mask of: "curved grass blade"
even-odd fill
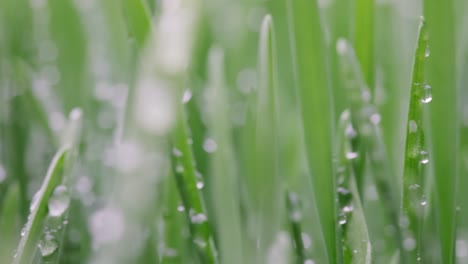
[[[245,263],[243,251],[243,237],[244,233],[242,229],[240,215],[239,178],[238,171],[232,140],[231,126],[229,119],[228,99],[226,95],[227,88],[224,77],[224,60],[223,51],[219,48],[211,48],[209,55],[208,69],[209,77],[209,86],[207,92],[208,97],[207,104],[207,111],[209,119],[208,125],[210,138],[216,142],[217,146],[216,150],[210,154],[210,164],[212,191],[212,195],[215,211],[218,241],[221,263]]]
[[[397,229],[395,236],[395,241],[399,246],[401,243],[401,235],[399,231],[399,217],[400,205],[398,197],[394,194],[398,193],[398,187],[395,183],[389,162],[386,152],[386,148],[382,137],[379,123],[381,118],[375,105],[370,102],[370,92],[366,85],[353,49],[346,39],[340,39],[337,43],[337,51],[339,56],[341,69],[346,82],[348,94],[350,99],[350,109],[353,127],[356,129],[357,137],[363,146],[362,153],[354,152],[350,158],[354,159],[360,155],[367,155],[374,177],[378,193],[386,211],[388,219],[393,226]]]
[[[420,247],[422,241],[422,222],[424,213],[424,209],[427,203],[424,193],[425,188],[424,173],[424,166],[428,161],[425,147],[423,125],[423,103],[426,99],[424,79],[424,69],[426,57],[428,36],[424,19],[421,18],[418,40],[414,58],[409,107],[407,126],[403,179],[402,198],[402,217],[406,217],[409,225],[404,239],[413,239],[416,243],[414,249],[406,250],[401,254],[407,263],[413,263],[421,260]]]
[[[441,247],[442,263],[454,263],[456,231],[456,193],[459,174],[459,146],[460,140],[459,127],[459,91],[456,84],[457,77],[456,64],[456,53],[457,47],[456,43],[455,22],[456,16],[454,0],[446,0],[442,5],[436,0],[424,0],[424,15],[426,19],[430,36],[428,42],[431,49],[428,61],[427,81],[434,88],[428,90],[427,100],[432,100],[429,106],[430,114],[430,125],[431,159],[434,169],[435,205],[437,209],[437,219],[438,233]]]
[[[333,132],[332,97],[330,93],[326,63],[323,35],[321,26],[319,9],[316,1],[298,0],[289,0],[287,3],[291,45],[293,52],[293,68],[296,82],[298,99],[302,118],[307,164],[310,173],[322,231],[326,246],[326,252],[329,263],[341,263],[341,247],[338,232],[335,187],[332,159],[332,138]]]
[[[37,244],[40,236],[45,218],[47,215],[47,203],[54,190],[60,183],[63,177],[63,167],[66,155],[70,149],[68,147],[61,148],[55,155],[49,167],[45,178],[41,187],[37,193],[31,205],[31,212],[28,218],[28,220],[24,228],[21,232],[22,237],[17,248],[17,251],[13,263],[16,264],[27,264],[31,263],[37,248]]]
[[[338,157],[337,171],[338,175],[338,196],[341,209],[339,215],[340,219],[339,222],[343,230],[344,250],[343,254],[345,263],[362,264],[368,264],[372,263],[371,254],[371,246],[367,226],[359,193],[357,187],[352,160],[354,153],[351,146],[351,138],[356,135],[348,132],[352,129],[350,110],[345,110],[340,117],[340,122],[337,137],[337,142],[339,142],[337,153]]]

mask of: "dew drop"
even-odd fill
[[[427,205],[427,201],[426,200],[422,200],[424,201],[421,201],[421,206],[426,206]]]
[[[429,157],[427,151],[422,150],[420,153],[420,162],[421,164],[425,164],[429,163]]]
[[[204,141],[203,148],[206,152],[211,153],[215,152],[217,150],[218,146],[215,140],[211,139],[212,138],[208,138]]]
[[[175,157],[181,157],[183,154],[179,149],[175,148],[173,148],[172,152]]]
[[[192,92],[191,91],[187,89],[187,90],[184,91],[182,101],[185,105],[187,103],[191,100],[192,96]]]
[[[411,237],[406,237],[408,238],[405,238],[403,242],[403,246],[405,250],[410,251],[414,250],[416,247],[416,243],[415,239]]]
[[[432,101],[432,87],[429,85],[427,84],[423,86],[423,95],[421,99],[421,102],[426,104]]]
[[[205,214],[201,213],[197,213],[195,214],[191,214],[190,218],[192,223],[195,224],[201,224],[207,221],[207,218]]]
[[[179,173],[183,173],[185,170],[183,166],[179,164],[179,165],[176,166],[176,172]]]
[[[381,118],[380,114],[376,113],[375,113],[371,115],[370,118],[370,122],[375,125],[378,125],[380,123],[381,119]]]
[[[415,190],[421,187],[419,186],[421,185],[415,184],[411,184],[409,187],[410,190]]]
[[[426,57],[424,58],[428,58],[430,55],[430,49],[429,45],[426,45],[425,52],[424,56]]]
[[[48,203],[49,215],[53,216],[55,217],[60,216],[68,209],[70,202],[70,197],[69,193],[67,189],[64,185],[60,185],[55,188],[55,189],[51,198],[50,196]]]
[[[177,211],[182,212],[186,211],[185,210],[185,207],[183,205],[179,205],[177,208]]]
[[[411,133],[413,133],[417,132],[418,128],[418,126],[416,122],[417,121],[411,120],[410,120],[408,125],[409,129],[410,134]]]
[[[356,137],[357,135],[357,133],[355,129],[353,128],[352,124],[348,124],[348,126],[346,128],[345,133],[347,137],[352,138]]]
[[[344,215],[340,217],[339,220],[339,224],[342,225],[346,224],[347,222],[346,215],[345,217]]]
[[[52,235],[48,234],[46,234],[43,239],[41,239],[38,245],[40,251],[42,256],[45,257],[52,255],[56,251],[58,247],[58,243],[57,242]]]
[[[343,207],[343,209],[342,209],[344,213],[348,213],[352,212],[354,208],[353,207],[352,205],[348,205],[348,206]]]
[[[197,189],[201,190],[202,188],[203,190],[204,184],[204,183],[200,181],[196,183]]]
[[[291,221],[296,223],[301,221],[302,217],[302,215],[300,211],[298,210],[293,210],[295,211],[291,212],[290,217]]]
[[[304,261],[304,264],[314,264],[316,263],[312,260],[308,259]]]
[[[358,154],[359,153],[350,151],[346,153],[346,158],[349,159],[354,159],[358,157]]]

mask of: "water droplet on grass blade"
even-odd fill
[[[423,88],[421,102],[426,104],[432,101],[432,87],[430,85],[426,84],[421,88]]]
[[[410,133],[414,133],[417,132],[418,128],[418,126],[416,122],[417,121],[411,120],[410,120],[408,124],[409,130]]]
[[[187,103],[191,100],[192,96],[192,92],[191,91],[187,89],[187,90],[184,91],[182,101],[185,105]]]
[[[420,153],[420,162],[421,164],[425,164],[429,163],[429,157],[427,151],[422,150]]]
[[[42,257],[46,257],[51,255],[57,251],[58,247],[58,243],[55,238],[51,235],[49,234],[45,234],[44,236],[39,242],[38,246]]]
[[[349,159],[354,159],[358,157],[358,153],[357,152],[353,152],[351,151],[346,153],[346,158]]]
[[[48,203],[49,215],[56,217],[61,215],[68,209],[70,202],[70,197],[69,193],[67,189],[64,185],[60,185],[55,188],[55,189],[52,196],[49,199]]]
[[[216,151],[218,147],[217,142],[210,138],[208,138],[204,141],[203,148],[204,150],[209,153],[212,153]]]
[[[204,183],[200,181],[196,183],[197,189],[201,190],[202,188],[203,190],[204,184]]]
[[[430,49],[429,45],[426,45],[425,50],[425,54],[424,55],[427,59],[430,55]]]
[[[405,250],[410,251],[414,250],[416,247],[416,242],[414,238],[410,237],[406,237],[403,242],[403,246]]]

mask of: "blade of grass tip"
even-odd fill
[[[173,156],[171,154],[173,170],[188,220],[191,233],[194,245],[199,255],[200,259],[203,263],[218,263],[216,250],[213,237],[210,222],[209,224],[205,203],[201,191],[204,184],[202,176],[197,172],[190,143],[189,132],[185,115],[184,105],[180,102],[177,107],[178,117],[174,131],[172,134]]]
[[[82,109],[76,108],[70,112],[69,118],[69,122],[64,132],[62,143],[63,146],[69,148],[64,161],[62,179],[60,183],[54,190],[52,195],[48,200],[48,212],[44,224],[44,230],[38,245],[41,257],[41,263],[53,264],[59,262],[64,243],[64,237],[66,228],[68,224],[68,218],[71,199],[71,191],[72,175],[77,153],[77,144],[80,140],[82,125]]]
[[[286,207],[288,212],[288,216],[289,224],[291,228],[291,236],[294,246],[296,263],[301,264],[307,263],[308,258],[306,248],[304,244],[303,234],[302,229],[301,223],[302,217],[302,210],[299,198],[297,194],[293,192],[286,192]]]
[[[374,72],[375,68],[374,61],[374,18],[375,4],[374,0],[356,0],[355,5],[355,13],[354,18],[355,18],[353,43],[355,48],[357,57],[366,83],[373,93],[374,81]]]
[[[357,187],[353,164],[349,154],[353,152],[351,145],[351,138],[356,135],[353,133],[349,133],[351,125],[351,114],[349,110],[345,110],[340,117],[340,122],[337,136],[338,148],[337,152],[338,158],[337,170],[338,178],[338,195],[340,206],[339,222],[342,228],[344,240],[344,260],[346,263],[361,264],[363,263],[368,264],[372,263],[371,252],[371,246],[365,217],[359,193]]]
[[[278,118],[276,98],[277,80],[277,75],[276,46],[272,16],[268,15],[264,17],[261,27],[258,54],[258,86],[254,104],[255,118],[255,124],[251,127],[253,130],[253,150],[251,149],[253,156],[249,173],[251,178],[250,183],[249,194],[251,199],[249,202],[255,212],[255,238],[257,246],[257,262],[264,262],[265,254],[272,245],[276,236],[281,232],[281,215],[284,209],[284,203],[282,203],[283,193],[279,171],[280,162],[279,158],[278,133]],[[278,194],[272,197],[271,193]]]
[[[442,5],[436,0],[424,0],[424,12],[430,36],[428,41],[431,52],[428,62],[427,80],[430,85],[425,90],[426,95],[425,102],[433,101],[429,106],[431,131],[430,135],[431,149],[431,158],[433,162],[435,182],[435,205],[438,209],[437,218],[437,223],[443,263],[454,263],[456,228],[456,193],[459,174],[459,102],[459,93],[456,83],[456,61],[455,9],[454,0],[446,0]],[[431,85],[434,89],[428,89]]]
[[[21,227],[21,216],[19,208],[20,204],[20,193],[19,186],[17,182],[11,184],[7,190],[6,196],[3,201],[0,222],[0,244],[2,245],[0,248],[0,263],[11,263],[13,259],[15,245],[18,243],[18,233],[20,233]]]
[[[408,221],[408,229],[404,231],[405,234],[402,242],[411,240],[416,242],[415,248],[408,248],[401,254],[406,263],[413,263],[417,261],[421,261],[420,253],[422,240],[422,222],[424,213],[424,209],[427,203],[427,199],[424,194],[425,187],[424,180],[424,166],[428,161],[427,153],[425,149],[423,125],[423,102],[425,99],[424,69],[427,49],[427,33],[425,23],[423,18],[421,18],[418,40],[414,58],[409,107],[407,125],[406,142],[404,159],[404,163],[402,197],[402,217],[406,217]]]
[[[354,131],[350,130],[350,133],[356,133],[355,137],[358,137],[363,146],[363,152],[359,153],[355,151],[348,153],[348,158],[354,159],[361,155],[367,155],[369,159],[370,165],[374,178],[378,193],[386,211],[388,219],[392,225],[396,228],[395,241],[399,246],[401,243],[401,235],[399,231],[399,214],[400,208],[399,199],[395,195],[399,190],[394,182],[382,137],[379,123],[381,118],[375,105],[370,102],[370,93],[365,83],[356,57],[353,49],[347,40],[343,39],[339,39],[337,43],[337,51],[339,56],[342,73],[345,79],[350,100],[350,109],[353,126],[356,130]]]
[[[33,199],[31,206],[31,211],[26,224],[21,232],[21,238],[13,262],[15,264],[30,264],[35,254],[45,218],[47,215],[47,206],[49,198],[52,196],[55,188],[59,185],[62,180],[63,175],[62,170],[66,155],[69,149],[67,148],[60,148],[53,158],[43,182],[40,188]]]
[[[241,225],[240,213],[239,180],[238,170],[232,140],[232,131],[229,115],[229,103],[226,94],[227,88],[224,75],[224,56],[223,51],[219,48],[215,47],[210,50],[208,65],[209,82],[206,94],[208,95],[206,104],[209,119],[208,128],[210,137],[214,146],[209,148],[207,143],[204,148],[210,153],[210,166],[211,178],[213,189],[212,199],[214,203],[220,259],[220,263],[245,263],[243,256],[243,231]]]
[[[300,105],[308,169],[312,178],[312,183],[325,244],[329,263],[342,263],[340,240],[338,236],[337,212],[334,176],[332,161],[332,137],[333,133],[332,98],[328,83],[327,61],[325,57],[322,28],[320,22],[320,14],[316,1],[296,0],[288,0],[287,4],[290,32],[290,39],[293,52],[293,66]]]
[[[122,9],[125,15],[127,21],[127,25],[131,36],[135,39],[138,50],[141,50],[144,46],[148,37],[151,26],[151,13],[146,4],[143,0],[122,0]]]

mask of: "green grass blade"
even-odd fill
[[[178,109],[178,119],[172,137],[173,152],[172,159],[172,164],[173,170],[184,206],[194,245],[203,263],[218,263],[216,250],[213,237],[211,225],[208,220],[208,216],[204,200],[200,190],[204,184],[202,178],[197,172],[191,147],[189,143],[189,133],[184,107],[181,102],[177,107]]]
[[[370,102],[370,92],[366,85],[353,49],[349,43],[344,39],[340,39],[337,43],[337,50],[340,60],[341,69],[347,84],[347,90],[350,100],[350,109],[353,126],[356,130],[358,138],[362,145],[362,152],[357,152],[353,154],[353,158],[360,155],[367,155],[370,167],[373,173],[375,182],[380,199],[384,206],[388,219],[393,226],[398,230],[399,226],[399,213],[400,209],[399,198],[396,194],[399,190],[393,179],[393,176],[386,152],[386,148],[383,142],[382,134],[379,123],[381,118],[375,105]],[[396,231],[395,240],[400,245],[400,232]]]
[[[220,258],[221,263],[245,263],[242,250],[243,246],[243,237],[244,233],[242,229],[240,216],[239,177],[232,139],[231,125],[229,121],[228,97],[226,95],[227,88],[224,77],[224,59],[222,50],[218,48],[211,48],[209,55],[208,67],[209,79],[207,109],[209,120],[208,124],[209,128],[208,132],[210,137],[217,145],[216,150],[210,154],[210,166],[212,190],[213,193],[212,198],[214,203]]]
[[[456,193],[459,170],[459,109],[458,104],[459,92],[456,85],[456,65],[455,5],[453,0],[446,1],[442,4],[436,0],[424,0],[424,15],[426,19],[430,36],[428,43],[432,53],[428,60],[428,84],[433,87],[431,96],[435,99],[429,104],[431,129],[431,147],[430,156],[434,166],[436,207],[438,208],[437,223],[443,263],[454,263],[456,228]]]
[[[308,168],[312,178],[313,189],[320,218],[320,223],[326,246],[329,263],[341,263],[340,242],[338,235],[338,226],[336,214],[334,173],[332,162],[332,142],[333,128],[332,101],[327,76],[327,71],[323,35],[320,20],[320,15],[316,1],[296,0],[289,0],[287,4],[290,30],[290,39],[293,52],[293,68],[295,72],[297,95],[299,99],[303,125],[303,134],[305,138],[305,145]]]
[[[351,122],[351,115],[349,110],[345,110],[342,114],[340,120],[337,137],[337,142],[339,142],[337,153],[338,157],[337,171],[338,175],[338,195],[341,209],[339,214],[340,218],[340,224],[343,230],[344,248],[344,259],[346,263],[360,264],[363,263],[368,264],[372,263],[371,254],[371,247],[366,220],[364,214],[363,207],[357,187],[353,163],[350,154],[354,153],[351,146],[351,139],[356,135],[348,132],[353,130]]]
[[[374,18],[375,4],[374,0],[356,0],[355,12],[354,16],[355,20],[354,29],[354,39],[353,43],[356,51],[356,55],[360,64],[367,86],[373,91],[374,83],[374,73],[375,69],[374,60]]]
[[[286,207],[288,212],[288,216],[289,224],[291,228],[291,235],[294,246],[296,263],[306,263],[308,253],[304,244],[302,228],[301,224],[302,216],[302,209],[300,203],[299,197],[295,193],[291,192],[287,192],[286,197]]]
[[[415,248],[406,251],[402,253],[407,263],[413,263],[418,260],[422,236],[421,231],[424,211],[427,201],[424,194],[425,187],[424,180],[424,166],[428,161],[427,153],[425,147],[423,125],[423,105],[427,95],[425,89],[426,87],[424,75],[424,70],[427,48],[427,33],[425,23],[423,17],[421,20],[418,40],[414,58],[413,69],[413,74],[411,84],[410,101],[407,124],[406,143],[404,161],[403,183],[402,194],[402,215],[408,219],[409,226],[404,239],[413,239],[416,243]]]
[[[66,155],[69,150],[68,148],[61,148],[55,155],[53,158],[41,187],[37,193],[31,205],[31,212],[28,218],[28,220],[24,228],[21,232],[22,236],[17,249],[16,255],[13,262],[15,264],[27,264],[31,263],[37,248],[37,244],[40,236],[45,218],[47,215],[47,203],[55,188],[59,185],[62,180],[63,175],[62,170]]]
[[[0,261],[3,263],[11,263],[14,255],[14,249],[18,242],[18,234],[21,229],[20,222],[21,224],[20,203],[20,191],[18,183],[12,183],[7,190],[6,196],[3,201],[1,213],[0,224],[0,244],[2,245],[0,249]]]
[[[143,0],[122,0],[122,8],[127,20],[127,24],[129,29],[130,35],[135,39],[138,49],[141,50],[144,46],[149,34],[151,27],[151,14]]]

